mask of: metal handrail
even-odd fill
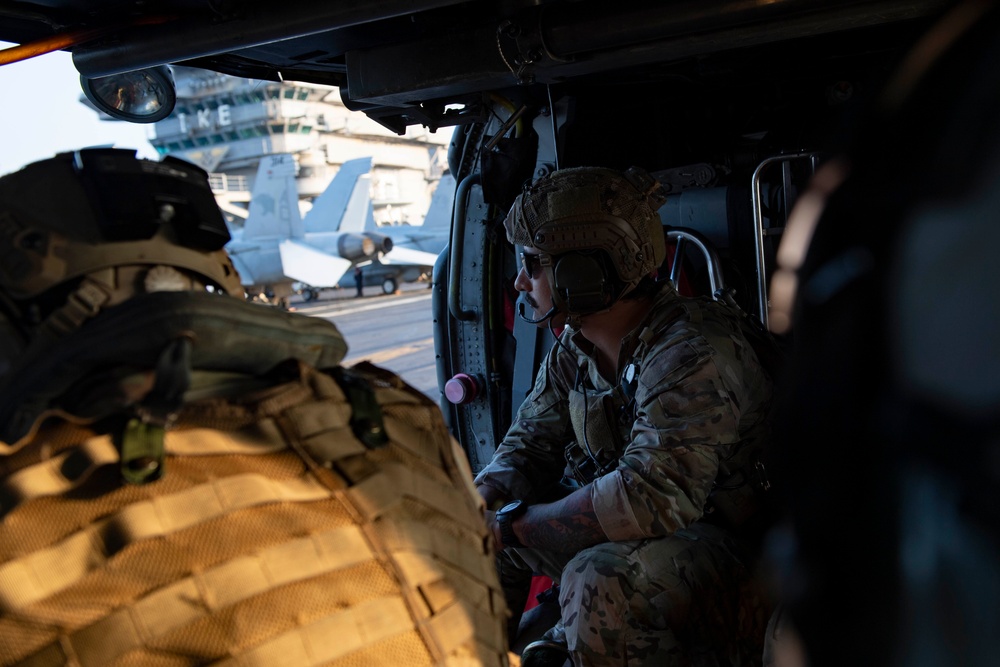
[[[460,270],[464,245],[465,228],[468,208],[468,194],[472,186],[481,183],[481,174],[473,173],[463,179],[457,188],[454,202],[449,264],[448,304],[450,315],[460,321],[472,321],[476,319],[478,313],[473,309],[467,310],[462,308],[460,301]]]
[[[681,268],[681,261],[687,243],[693,244],[704,256],[709,277],[711,292],[714,299],[719,300],[721,294],[724,287],[724,281],[721,263],[715,250],[703,235],[693,230],[682,228],[672,228],[667,231],[667,239],[676,241],[677,245],[670,273],[669,279],[674,288],[677,289]]]
[[[767,285],[764,250],[764,237],[767,233],[763,226],[764,215],[761,189],[762,173],[770,165],[808,157],[811,161],[814,173],[819,155],[815,152],[802,152],[797,154],[780,155],[765,159],[756,167],[752,175],[751,190],[751,199],[754,222],[753,226],[756,255],[757,289],[760,317],[761,322],[767,330],[769,316],[768,312]]]

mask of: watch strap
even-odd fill
[[[524,546],[517,537],[513,529],[512,523],[515,518],[522,515],[526,511],[527,507],[522,501],[517,500],[507,504],[496,512],[496,520],[500,530],[503,547],[522,547]]]

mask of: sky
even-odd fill
[[[115,121],[101,121],[97,113],[79,102],[83,92],[70,53],[58,51],[0,67],[0,174],[6,174],[34,161],[50,157],[59,152],[92,146],[112,145],[116,147],[137,149],[139,157],[156,158],[156,152],[148,142],[147,133],[152,135],[152,126]],[[13,45],[0,41],[0,49]]]

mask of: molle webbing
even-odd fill
[[[353,436],[351,406],[333,377],[303,367],[300,380],[262,393],[257,400],[240,402],[202,401],[181,412],[176,430],[167,431],[165,475],[159,481],[141,486],[120,483],[117,451],[108,437],[68,425],[77,437],[60,441],[57,427],[44,429],[17,453],[17,468],[0,480],[0,664],[62,665],[154,664],[324,665],[424,665],[464,659],[497,666],[506,662],[505,609],[481,512],[471,490],[471,472],[457,455],[436,407],[393,376],[368,369],[357,372],[369,382],[381,412],[388,443],[372,449]],[[228,420],[235,430],[219,429]]]

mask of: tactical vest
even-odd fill
[[[589,385],[587,378],[578,377],[575,387],[569,391],[569,411],[575,439],[565,448],[568,467],[577,483],[586,484],[614,469],[630,438],[631,429],[635,419],[634,393],[630,396],[628,385],[623,383],[609,390],[599,391]]]
[[[211,662],[228,665],[506,665],[505,606],[470,470],[432,403],[392,374],[367,366],[338,379],[302,365],[297,379],[239,399],[207,399],[185,405],[165,439],[164,475],[142,486],[124,482],[118,444],[95,427],[59,414],[40,419],[28,436],[0,456],[0,665],[191,665]]]

